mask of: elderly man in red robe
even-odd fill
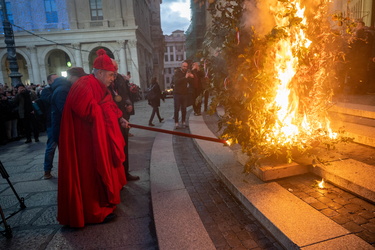
[[[82,77],[72,85],[64,107],[60,133],[59,146],[58,191],[58,212],[57,219],[60,224],[72,227],[83,227],[87,224],[107,222],[116,216],[112,213],[120,202],[120,191],[126,183],[126,179],[122,164],[125,159],[124,149],[125,143],[120,128],[119,123],[125,128],[128,124],[113,100],[111,94],[107,88],[114,80],[116,70],[111,60],[104,50],[100,49],[93,65],[93,74]]]

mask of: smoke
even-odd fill
[[[244,0],[244,11],[242,23],[246,30],[250,30],[254,26],[255,31],[258,35],[263,36],[269,33],[275,26],[275,21],[274,12],[271,11],[271,9],[276,10],[279,0]],[[322,4],[322,0],[299,0],[303,8],[304,6],[306,11],[305,13],[308,19],[323,18],[314,16],[318,6]],[[293,2],[298,2],[297,0]]]
[[[263,36],[270,32],[275,25],[274,17],[272,15],[270,11],[270,7],[276,6],[278,0],[245,0],[244,5],[244,13],[242,22],[244,27],[249,31],[254,26],[255,31],[258,35]]]

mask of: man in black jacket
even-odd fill
[[[128,121],[133,110],[133,104],[130,98],[130,90],[127,83],[126,79],[120,74],[119,75],[116,70],[116,77],[113,83],[108,88],[112,95],[113,99],[123,114],[123,117]],[[129,129],[124,127],[120,126],[122,134],[124,138],[125,142],[125,147],[124,149],[126,158],[124,163],[123,163],[127,180],[130,181],[135,181],[140,179],[140,177],[129,174],[129,158],[128,149],[129,139],[128,141],[129,133]],[[116,69],[119,69],[116,61],[112,59],[112,63],[113,63]]]
[[[186,111],[188,100],[188,86],[194,76],[188,69],[189,65],[185,60],[181,65],[181,68],[175,71],[175,73],[173,77],[174,85],[174,111],[175,129],[176,129],[180,128],[179,123],[179,112],[181,109],[181,114],[182,128],[186,128]]]

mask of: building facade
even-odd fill
[[[186,39],[185,36],[184,31],[180,30],[176,30],[170,35],[165,35],[164,60],[164,78],[165,88],[170,88],[172,83],[175,68],[180,68],[182,61],[186,60],[185,43]]]
[[[204,4],[198,1],[190,0],[191,12],[191,22],[188,29],[186,33],[186,55],[189,60],[197,61],[200,52],[202,51],[204,38],[207,29],[206,22],[206,15],[210,15],[207,10],[209,3],[205,1]]]
[[[109,55],[117,61],[119,66],[119,73],[124,74],[131,72],[132,77],[131,81],[138,85],[145,90],[153,75],[163,77],[159,70],[154,71],[155,65],[163,69],[163,60],[160,60],[163,54],[163,50],[161,38],[162,34],[160,23],[160,8],[161,0],[23,0],[6,0],[8,18],[13,26],[19,71],[23,76],[20,80],[26,84],[42,84],[47,82],[46,78],[48,74],[55,73],[62,76],[69,67],[76,66],[83,67],[87,73],[91,73],[93,61],[96,57],[96,51],[101,48],[105,49]],[[5,43],[0,43],[0,82],[10,83]]]

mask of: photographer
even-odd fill
[[[188,86],[194,77],[194,75],[188,70],[189,66],[188,62],[183,61],[180,69],[176,70],[173,77],[174,81],[174,111],[175,129],[183,128],[187,127],[186,122],[186,110],[188,103]],[[179,126],[179,112],[181,109],[181,115],[182,127]]]
[[[19,118],[23,127],[25,131],[26,139],[25,143],[31,143],[31,134],[33,131],[35,142],[39,142],[39,131],[37,125],[37,123],[32,104],[32,100],[30,91],[26,89],[24,85],[23,84],[19,84],[16,86],[17,90],[17,94],[15,97],[15,102],[18,106],[18,110]]]

